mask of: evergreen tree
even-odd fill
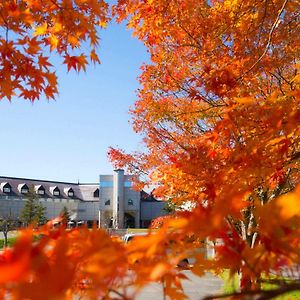
[[[20,216],[20,218],[24,225],[27,226],[30,224],[40,224],[45,222],[46,221],[45,216],[45,209],[41,204],[39,201],[39,198],[35,191],[33,186],[31,187],[30,187],[28,192],[26,196],[26,201]]]
[[[70,220],[70,214],[66,206],[64,206],[60,214],[60,215],[62,218],[62,220],[63,224],[67,224]]]
[[[37,223],[41,225],[41,224],[45,224],[47,220],[45,216],[45,207],[38,201],[36,208],[36,217]]]

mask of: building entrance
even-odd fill
[[[135,228],[135,217],[128,213],[125,213],[124,224],[125,222],[124,226],[125,224],[124,228]]]

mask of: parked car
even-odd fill
[[[126,243],[127,243],[133,240],[135,237],[140,236],[145,236],[149,233],[147,232],[137,232],[133,233],[128,233],[123,236],[122,240]],[[190,267],[188,258],[183,258],[177,265],[177,267],[185,269]]]
[[[127,243],[133,239],[134,237],[139,236],[145,236],[149,233],[147,232],[138,232],[134,233],[127,233],[123,236],[122,240],[126,243]]]

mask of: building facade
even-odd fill
[[[113,175],[100,175],[100,221],[101,227],[105,227],[122,228],[133,227],[137,228],[140,227],[140,192],[133,190],[132,188],[131,175],[124,175],[124,170],[115,170]]]
[[[38,196],[40,202],[45,208],[45,217],[49,220],[58,217],[65,206],[70,214],[70,219],[76,222],[83,221],[89,225],[97,222],[102,228],[134,228],[147,227],[153,218],[160,216],[165,214],[164,207],[164,203],[156,200],[145,192],[140,192],[132,190],[131,175],[125,175],[123,170],[115,170],[113,175],[100,175],[99,183],[84,184],[41,180],[21,178],[5,177],[0,177],[0,217],[4,218],[9,216],[17,220],[20,216],[26,200],[26,196],[31,188]]]

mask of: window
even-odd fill
[[[128,205],[133,205],[134,204],[132,199],[128,199]]]
[[[105,205],[108,206],[110,205],[110,199],[108,199],[105,201]]]
[[[53,193],[54,196],[59,196],[60,195],[60,191],[58,190],[54,190]]]
[[[113,187],[113,182],[111,181],[100,181],[100,187]]]
[[[2,182],[0,185],[1,190],[5,193],[10,193],[11,191],[11,185],[7,182]]]
[[[9,187],[4,187],[3,190],[4,193],[10,193],[11,192],[11,188]]]
[[[97,189],[94,191],[94,195],[93,193],[94,198],[99,198],[99,189]]]
[[[56,186],[52,187],[50,187],[50,192],[51,192],[53,196],[60,196],[60,191],[58,187]]]
[[[22,183],[18,185],[18,189],[21,194],[27,194],[29,191],[29,189],[27,185],[23,183]]]
[[[132,185],[133,185],[131,181],[125,181],[124,183],[124,187],[132,187]]]
[[[73,189],[68,187],[65,187],[64,190],[64,194],[68,197],[74,197],[75,194]],[[58,190],[58,188],[54,189],[57,190]]]
[[[37,185],[33,188],[35,188],[36,194],[41,195],[45,195],[45,188],[41,185]]]

